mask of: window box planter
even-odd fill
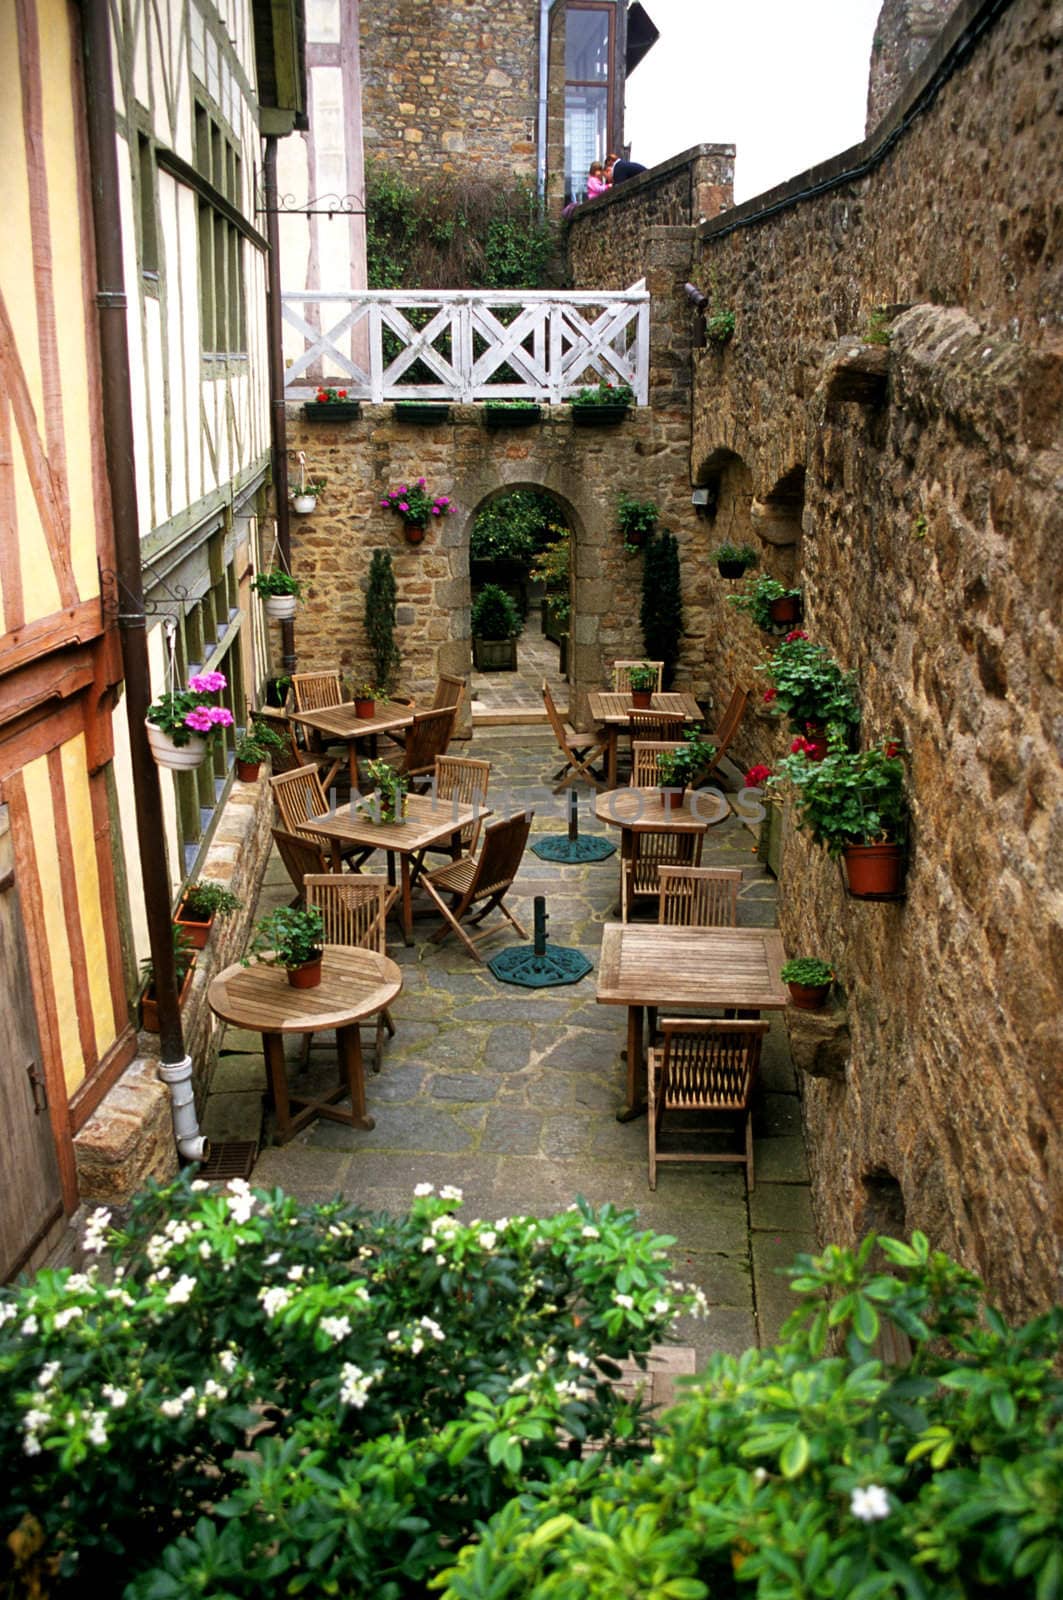
[[[517,638],[501,640],[486,640],[473,637],[474,664],[479,671],[515,671],[517,667]]]
[[[158,1034],[161,1028],[154,980],[147,987],[141,1000],[141,1024],[144,1031]],[[188,994],[192,981],[195,968],[195,958],[193,955],[179,988],[178,1000],[179,1006],[183,1006]]]
[[[571,406],[573,426],[584,427],[611,426],[622,423],[631,408],[626,405],[612,405],[603,404],[591,406]]]
[[[346,400],[321,402],[313,401],[304,403],[303,413],[306,420],[314,422],[342,422],[356,420],[360,417],[361,406],[359,401]]]
[[[484,402],[483,409],[485,426],[489,429],[519,428],[539,423],[542,417],[542,406],[534,403],[515,405],[498,402]]]
[[[449,402],[401,401],[394,404],[393,413],[396,421],[420,425],[428,425],[444,423],[448,421],[451,407]]]

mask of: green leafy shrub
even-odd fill
[[[657,535],[651,536],[645,547],[640,617],[645,655],[649,658],[663,662],[663,686],[668,689],[674,678],[682,635],[682,592],[678,546],[675,536],[666,530]]]
[[[407,1216],[374,1215],[341,1201],[311,1205],[234,1180],[223,1193],[186,1179],[137,1197],[130,1224],[113,1238],[115,1272],[41,1272],[32,1282],[0,1288],[0,1518],[6,1534],[23,1527],[26,1552],[19,1594],[51,1597],[124,1594],[126,1600],[368,1594],[387,1600],[424,1593],[424,1582],[527,1483],[548,1482],[592,1438],[604,1462],[621,1461],[644,1448],[651,1427],[638,1402],[622,1398],[611,1384],[620,1359],[644,1354],[694,1298],[669,1285],[666,1248],[675,1241],[636,1230],[634,1213],[578,1205],[542,1221],[523,1217],[463,1224],[455,1214],[461,1191],[420,1186]],[[90,1220],[86,1250],[103,1251],[110,1218],[104,1210]]]
[[[834,978],[834,971],[831,965],[818,958],[795,958],[786,962],[780,970],[780,978],[783,982],[792,983],[812,988],[825,986],[831,984]]]
[[[401,661],[401,655],[395,636],[397,605],[397,591],[390,551],[378,549],[374,551],[371,559],[366,593],[364,619],[365,632],[373,662],[373,676],[382,693],[387,693],[393,683]]]
[[[241,899],[218,883],[207,880],[201,880],[187,886],[183,896],[183,906],[186,913],[190,913],[197,919],[206,919],[213,916],[223,918],[230,916],[242,907],[243,903]]]
[[[520,1596],[522,1600],[581,1600],[600,1596],[663,1600],[903,1600],[1049,1600],[1063,1592],[1063,1385],[1052,1369],[1060,1354],[1063,1313],[1059,1308],[1017,1329],[984,1302],[980,1281],[915,1233],[910,1243],[870,1235],[856,1252],[831,1246],[818,1257],[799,1256],[790,1282],[800,1301],[775,1348],[711,1356],[706,1374],[666,1417],[651,1454],[630,1462],[575,1462],[547,1481],[530,1482],[432,1584],[448,1600]],[[883,1324],[912,1343],[912,1358],[889,1365],[873,1349]]]
[[[486,584],[473,601],[471,613],[472,636],[487,641],[500,641],[518,637],[523,627],[519,609],[511,596],[497,584]]]
[[[477,561],[506,560],[529,563],[564,531],[557,521],[557,506],[548,495],[533,489],[517,489],[495,499],[476,514],[470,538],[470,559]]]
[[[772,603],[778,600],[800,598],[802,590],[787,587],[777,580],[764,574],[755,579],[747,579],[745,590],[726,596],[726,603],[749,616],[754,625],[764,631],[770,631],[773,626],[771,610]]]
[[[848,845],[900,841],[907,819],[904,766],[899,746],[893,741],[854,754],[847,749],[843,735],[833,730],[829,736],[827,754],[820,759],[810,759],[806,749],[799,748],[779,762],[775,775],[768,779],[768,787],[787,787],[794,798],[796,826],[809,832],[816,843],[825,846],[831,855],[838,855]],[[797,739],[794,745],[803,746],[805,741]]]
[[[704,729],[699,727],[685,729],[683,736],[683,741],[676,750],[660,752],[657,757],[657,762],[660,785],[666,787],[693,787],[704,772],[711,767],[716,751],[716,745],[703,738]]]
[[[301,909],[283,906],[275,909],[259,920],[243,963],[246,966],[258,961],[294,969],[314,960],[320,955],[325,941],[324,921],[320,910],[314,907]]]
[[[778,645],[769,661],[755,669],[767,676],[769,687],[762,696],[774,714],[788,716],[795,731],[806,732],[809,723],[825,726],[834,723],[851,728],[859,724],[860,714],[854,676],[844,673],[825,647],[814,643],[800,629],[795,629]]]

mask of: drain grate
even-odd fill
[[[236,1178],[249,1179],[254,1165],[257,1149],[256,1141],[223,1141],[212,1146],[207,1160],[199,1165],[197,1176],[201,1180],[210,1182],[225,1181]]]

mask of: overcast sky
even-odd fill
[[[882,0],[642,0],[661,36],[628,81],[625,126],[632,158],[649,167],[698,143],[736,144],[735,202],[750,198],[863,138],[871,43]]]

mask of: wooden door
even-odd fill
[[[27,960],[25,936],[14,872],[8,806],[0,806],[0,1282],[10,1279],[23,1267],[63,1212],[56,1155],[44,1084],[44,1073]]]

